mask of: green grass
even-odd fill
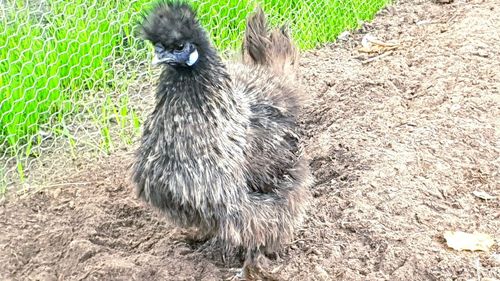
[[[16,1],[16,14],[9,14],[2,22],[3,31],[0,36],[0,93],[2,101],[0,111],[0,143],[8,147],[0,147],[0,151],[10,148],[9,152],[13,155],[19,154],[19,148],[22,144],[26,153],[33,144],[38,144],[40,139],[35,137],[40,130],[61,131],[62,121],[68,113],[80,111],[77,101],[90,91],[113,91],[116,74],[111,66],[112,58],[124,53],[124,38],[128,38],[128,44],[136,42],[132,35],[131,16],[140,12],[142,7],[139,3],[124,5],[125,1],[106,1],[106,5],[100,4],[98,0],[77,0],[68,5],[66,1],[53,1],[48,1],[48,13],[42,17],[32,15],[25,6],[25,1]],[[118,12],[110,13],[113,8]]]
[[[125,62],[130,59],[145,61],[149,48],[134,36],[134,28],[142,12],[156,2],[148,0],[122,1],[78,0],[74,1],[48,0],[44,15],[33,13],[33,8],[25,7],[29,1],[6,1],[13,9],[0,19],[0,155],[5,153],[22,159],[31,155],[32,148],[41,144],[40,131],[67,138],[71,146],[77,142],[64,122],[73,112],[87,112],[100,127],[102,150],[109,151],[113,146],[110,120],[120,128],[139,127],[138,115],[129,106],[129,98],[121,98],[117,101],[109,99],[103,100],[99,108],[85,108],[85,99],[103,93],[116,96],[117,92],[126,93],[126,80],[131,80],[133,75],[123,75],[112,68],[115,61]],[[303,51],[324,43],[333,41],[343,30],[356,28],[363,21],[370,20],[379,9],[391,0],[267,0],[262,6],[273,24],[289,23],[296,42]],[[193,1],[201,21],[208,31],[219,50],[234,50],[239,48],[247,17],[255,8],[256,2],[252,0],[235,0],[221,1],[210,0],[206,1]],[[123,129],[120,134],[123,140],[128,143],[133,139]],[[22,167],[17,167],[22,175]]]
[[[388,4],[391,0],[268,0],[260,2],[272,25],[280,25],[286,23],[292,28],[293,37],[300,49],[305,50],[313,48],[325,43],[334,41],[341,32],[358,27],[361,21],[371,20],[376,12]],[[228,1],[208,1],[204,2],[194,1],[201,22],[209,30],[211,37],[218,48],[222,50],[239,48],[246,24],[246,18],[255,9],[256,1],[240,0],[230,0]]]

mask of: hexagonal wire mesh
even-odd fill
[[[134,35],[134,29],[140,15],[156,1],[146,0],[116,1],[82,0],[71,1],[55,0],[40,0],[22,1],[0,0],[0,96],[0,192],[21,182],[36,183],[44,182],[53,174],[63,174],[66,167],[80,160],[87,161],[122,148],[131,147],[140,132],[140,125],[150,109],[155,80],[153,75],[159,72],[150,67],[150,47]],[[390,0],[277,0],[263,1],[241,0],[218,1],[191,1],[197,10],[201,22],[207,28],[216,47],[227,57],[239,49],[248,14],[252,12],[257,4],[262,5],[272,24],[288,23],[297,44],[303,50],[315,47],[322,43],[333,41],[341,31],[359,26],[360,22],[370,18]]]

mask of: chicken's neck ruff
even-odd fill
[[[213,51],[211,55],[209,49],[199,50],[200,58],[191,70],[169,67],[165,68],[160,78],[156,107],[145,127],[143,142],[144,170],[156,171],[145,177],[161,178],[169,183],[164,185],[152,186],[145,182],[143,190],[145,198],[158,198],[150,194],[159,191],[166,194],[175,194],[176,205],[191,206],[197,210],[206,210],[204,216],[210,217],[212,211],[219,213],[228,212],[224,201],[239,202],[245,199],[245,180],[243,174],[245,139],[248,120],[246,112],[231,88],[231,80],[221,60]],[[161,202],[152,203],[157,206],[161,206]],[[152,183],[156,181],[145,178]],[[144,176],[138,173],[138,177]]]
[[[181,98],[195,102],[199,102],[206,99],[219,98],[221,94],[229,95],[231,91],[230,86],[230,79],[225,66],[220,58],[211,46],[207,46],[199,51],[199,57],[196,63],[189,67],[166,67],[163,71],[160,79],[161,83],[157,92],[157,101]],[[225,100],[227,98],[232,99],[232,97],[224,97]]]

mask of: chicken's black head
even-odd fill
[[[175,67],[189,68],[197,64],[202,54],[208,45],[208,40],[204,30],[200,25],[192,8],[185,3],[168,1],[159,3],[149,14],[145,15],[144,20],[141,26],[141,34],[143,38],[151,42],[154,46],[154,56],[153,65],[166,64]]]

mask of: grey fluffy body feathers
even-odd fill
[[[262,10],[249,20],[243,48],[244,62],[224,64],[213,48],[191,9],[183,4],[165,3],[157,6],[146,18],[142,28],[143,37],[153,43],[180,40],[190,40],[195,43],[200,54],[199,61],[191,68],[166,66],[162,72],[156,96],[156,106],[144,125],[144,131],[132,170],[132,177],[138,196],[162,211],[176,224],[183,227],[196,227],[206,235],[219,239],[229,250],[239,247],[255,252],[276,252],[292,238],[295,229],[302,221],[309,198],[308,189],[312,182],[307,162],[302,153],[301,134],[296,118],[300,110],[300,89],[292,83],[297,59],[297,53],[284,29],[268,33]],[[183,27],[179,22],[190,25]]]

